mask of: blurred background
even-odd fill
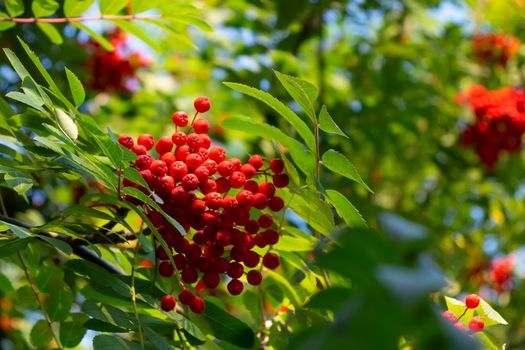
[[[109,126],[115,132],[136,135],[146,131],[158,136],[171,131],[170,115],[176,110],[191,110],[195,96],[207,95],[213,103],[208,115],[217,139],[223,141],[231,155],[261,152],[272,155],[272,145],[252,135],[222,130],[220,122],[232,115],[250,115],[286,129],[286,125],[273,112],[224,86],[223,81],[241,82],[268,92],[300,111],[276,80],[273,69],[308,80],[320,87],[319,105],[326,104],[331,114],[349,138],[334,136],[321,139],[322,149],[337,147],[350,158],[375,193],[371,195],[358,185],[349,185],[341,178],[323,179],[329,187],[341,189],[358,209],[371,227],[378,227],[403,218],[424,226],[431,232],[431,255],[445,271],[449,284],[445,294],[478,292],[494,304],[511,325],[497,334],[513,348],[525,348],[525,287],[525,201],[524,153],[517,150],[500,152],[496,163],[489,167],[478,157],[476,148],[461,141],[466,128],[477,120],[471,106],[456,97],[478,83],[493,91],[507,87],[521,90],[525,74],[525,0],[450,1],[440,0],[358,0],[344,1],[302,0],[234,0],[227,1],[194,1],[214,31],[190,28],[191,43],[148,26],[140,37],[120,33],[110,24],[98,21],[84,23],[91,29],[111,41],[119,49],[111,54],[84,32],[69,24],[56,26],[65,41],[59,46],[36,32],[33,24],[18,25],[0,33],[0,45],[21,52],[16,36],[23,38],[40,57],[47,69],[56,71],[57,85],[68,86],[62,71],[64,66],[76,73],[87,87],[89,102],[82,106],[83,112],[94,115],[100,127]],[[35,190],[27,192],[31,205],[40,211],[34,215],[51,215],[61,203],[68,204],[79,193],[59,182],[50,184],[50,192]],[[497,50],[496,57],[482,54],[475,42],[487,34],[512,37],[512,47],[507,53],[506,40]],[[0,62],[0,90],[2,94],[15,89],[19,81],[3,56]],[[13,198],[11,210],[28,205]],[[101,63],[111,63],[107,71],[101,70]],[[97,10],[88,8],[86,16]]]

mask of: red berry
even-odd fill
[[[248,251],[245,256],[243,261],[245,265],[246,266],[251,268],[255,267],[259,264],[260,258],[259,254],[253,251]]]
[[[260,227],[256,220],[251,219],[253,220],[247,220],[244,226],[245,231],[250,234],[254,234],[258,232]]]
[[[167,153],[162,154],[160,158],[160,160],[164,161],[168,166],[169,167],[177,160],[175,155],[174,154],[170,152],[165,152]]]
[[[283,188],[289,185],[289,178],[287,174],[283,173],[279,173],[273,176],[273,182],[276,188]]]
[[[242,164],[240,160],[237,158],[233,157],[229,159],[229,160],[232,165],[232,171],[240,171],[242,166]]]
[[[176,131],[178,132],[173,133],[171,138],[173,143],[178,146],[184,145],[186,142],[187,137],[185,133],[181,131]]]
[[[259,217],[258,222],[261,228],[268,228],[272,226],[273,222],[273,217],[269,214],[264,214]]]
[[[211,139],[208,135],[204,134],[201,134],[201,139],[203,142],[202,148],[209,149],[211,145]]]
[[[131,151],[137,155],[145,155],[147,152],[147,148],[141,145],[134,145],[131,149]]]
[[[171,139],[170,138],[166,136],[162,136],[157,142],[155,146],[155,149],[159,155],[163,154],[167,152],[170,152],[173,147],[173,143]]]
[[[197,134],[204,134],[208,132],[210,128],[208,121],[204,119],[200,118],[198,119],[196,119],[193,124],[194,129]]]
[[[250,285],[257,286],[262,282],[262,276],[260,272],[256,270],[252,270],[247,273],[247,280]]]
[[[252,165],[248,164],[244,164],[243,166],[242,164],[240,171],[244,174],[246,179],[250,179],[254,177],[256,174],[256,170]]]
[[[148,134],[143,134],[138,137],[137,144],[143,146],[148,150],[152,149],[155,143],[154,138],[152,135]]]
[[[274,245],[278,243],[280,237],[277,231],[270,229],[264,231],[263,234],[265,242],[269,245]]]
[[[169,261],[165,261],[159,264],[159,274],[163,277],[168,278],[172,276],[174,272],[174,268],[173,267]]]
[[[253,200],[253,193],[249,191],[245,190],[241,190],[236,196],[237,202],[238,200],[239,205],[244,206],[249,206],[252,204]]]
[[[454,324],[454,327],[459,330],[465,332],[467,331],[467,330],[466,326],[462,323],[460,322],[458,322]]]
[[[217,167],[217,170],[220,175],[224,177],[229,177],[232,173],[232,169],[233,167],[231,162],[229,161],[223,161],[219,163]]]
[[[175,153],[177,160],[181,161],[185,161],[186,157],[191,153],[190,146],[186,145],[181,145],[176,148]]]
[[[448,321],[453,324],[456,322],[457,322],[457,318],[453,312],[447,310],[442,313],[442,317],[446,319]]]
[[[199,97],[194,100],[194,106],[197,112],[202,113],[207,112],[210,108],[210,102],[208,98],[206,97]]]
[[[262,182],[258,187],[257,193],[262,193],[268,198],[270,198],[274,196],[276,191],[276,189],[274,185],[272,183],[268,182]]]
[[[176,304],[176,302],[175,298],[171,295],[164,295],[161,299],[160,305],[162,310],[166,311],[167,312],[171,311],[175,308]]]
[[[272,270],[277,268],[280,264],[280,259],[278,255],[270,252],[267,252],[263,258],[263,265],[267,268],[271,269]]]
[[[199,313],[199,314],[204,312],[206,307],[205,306],[205,302],[202,298],[198,297],[195,297],[189,305],[191,311],[195,313]]]
[[[181,303],[185,305],[190,305],[192,302],[196,297],[191,290],[187,289],[184,289],[179,293],[178,298]]]
[[[218,273],[212,272],[208,272],[203,275],[203,279],[202,279],[207,288],[212,289],[216,288],[219,284],[220,282],[220,278]]]
[[[185,112],[179,111],[173,113],[172,118],[174,124],[179,127],[185,127],[188,123],[188,116]]]
[[[202,165],[206,167],[208,169],[210,176],[213,175],[217,172],[217,163],[214,161],[210,159],[208,159],[204,161]]]
[[[193,171],[193,172],[197,177],[201,183],[205,182],[207,181],[209,176],[210,176],[209,170],[204,166],[200,166]]]
[[[256,154],[254,155],[253,155],[249,158],[248,163],[253,166],[256,170],[257,170],[264,166],[264,162],[261,156]]]
[[[244,269],[242,265],[240,263],[236,262],[231,262],[227,270],[227,273],[229,277],[234,278],[240,278],[243,274],[244,273]]]
[[[228,292],[232,295],[237,295],[241,294],[244,288],[243,284],[240,280],[236,279],[232,279],[228,284],[227,286]]]
[[[180,161],[175,161],[170,167],[170,176],[174,178],[176,180],[181,180],[184,176],[188,174],[188,168],[186,164],[184,162]]]
[[[134,164],[137,169],[142,170],[149,169],[150,166],[153,160],[154,159],[150,156],[145,154],[140,154]]]
[[[246,181],[246,177],[245,176],[242,172],[238,171],[234,171],[236,172],[233,172],[229,179],[230,184],[232,188],[239,188],[243,187]]]
[[[214,146],[210,148],[209,153],[209,159],[211,159],[215,161],[216,163],[220,163],[224,161],[226,157],[226,152],[224,149],[224,148],[218,146]]]
[[[268,206],[272,211],[277,212],[283,209],[284,207],[284,201],[279,197],[272,197],[269,202],[268,205]]]
[[[118,142],[124,147],[130,149],[133,147],[134,143],[134,142],[132,137],[128,135],[122,135],[118,138]]]
[[[150,167],[150,171],[155,175],[161,177],[167,174],[168,170],[168,166],[167,165],[164,161],[159,160],[155,160],[151,163]]]
[[[186,174],[182,179],[182,185],[186,191],[193,191],[199,187],[200,182],[196,175],[192,174]]]
[[[471,294],[467,296],[465,300],[466,307],[470,309],[474,309],[477,308],[480,303],[480,298],[478,295],[474,294]]]
[[[244,189],[251,192],[253,194],[258,192],[258,185],[256,181],[250,180],[251,181],[247,181],[244,186]]]
[[[188,267],[184,269],[183,268],[181,275],[182,280],[186,283],[191,284],[196,282],[198,278],[198,274],[196,269],[192,267]]]
[[[211,179],[207,179],[206,181],[200,181],[200,183],[199,188],[202,193],[206,195],[207,194],[211,192],[218,192],[218,187],[215,181]]]
[[[195,153],[192,153],[187,156],[185,160],[187,167],[191,170],[195,169],[201,165],[202,163],[202,159],[200,155]]]
[[[252,202],[253,207],[257,208],[257,209],[261,210],[267,207],[268,203],[268,199],[265,194],[260,193],[256,193],[253,197],[253,204]]]
[[[162,194],[169,195],[174,188],[175,186],[175,180],[170,176],[163,176],[159,181],[156,189]]]
[[[211,209],[219,209],[223,204],[223,199],[221,195],[217,192],[211,192],[207,194],[206,194],[205,198],[206,206]]]
[[[281,173],[284,169],[284,165],[285,167],[284,161],[281,159],[279,159],[275,158],[277,159],[272,159],[270,162],[270,168],[274,174],[276,174]]]
[[[215,180],[217,187],[217,192],[222,193],[228,192],[229,191],[231,187],[229,182],[225,177],[221,177]]]
[[[186,140],[188,147],[189,145],[192,149],[196,150],[202,147],[204,143],[204,141],[201,136],[201,135],[194,133],[188,135]]]
[[[485,324],[483,318],[480,316],[474,316],[469,322],[468,327],[469,325],[469,330],[473,333],[479,332],[484,329]]]

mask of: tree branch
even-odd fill
[[[104,15],[85,17],[74,17],[52,18],[28,17],[29,18],[5,17],[0,17],[0,22],[30,23],[60,23],[83,22],[89,21],[112,20],[134,20],[155,19],[165,18],[163,15],[157,15],[139,16],[134,14],[132,15]]]

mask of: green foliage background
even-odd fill
[[[86,88],[85,103],[70,87],[65,66],[84,83],[90,78],[85,66],[88,55],[80,43],[90,36],[73,24],[40,25],[0,23],[0,45],[13,53],[2,58],[0,86],[3,96],[22,87],[52,100],[35,108],[8,98],[0,100],[2,197],[6,208],[0,251],[0,299],[5,302],[0,314],[14,320],[15,328],[0,327],[1,348],[52,347],[52,334],[35,300],[18,252],[64,347],[77,347],[87,328],[98,333],[87,333],[80,346],[98,348],[140,348],[142,336],[146,349],[189,346],[202,348],[339,349],[466,349],[470,348],[517,349],[525,348],[525,329],[520,310],[524,310],[525,294],[519,262],[511,290],[498,294],[481,287],[490,303],[510,324],[491,327],[473,342],[442,322],[438,313],[446,307],[443,296],[459,297],[481,288],[469,273],[478,266],[489,266],[493,257],[507,255],[523,246],[523,154],[503,157],[494,171],[487,173],[472,150],[459,146],[461,128],[471,115],[453,101],[458,92],[477,82],[492,88],[522,85],[524,56],[522,48],[506,69],[481,67],[473,60],[470,38],[479,31],[511,33],[524,41],[525,6],[518,1],[374,1],[221,1],[177,2],[133,0],[132,11],[164,16],[160,23],[100,21],[86,22],[96,33],[116,24],[136,38],[133,44],[153,58],[153,66],[140,72],[140,88],[131,93],[97,93]],[[82,239],[101,236],[97,229],[113,221],[112,234],[135,232],[141,209],[117,200],[118,169],[132,158],[118,147],[111,134],[150,132],[157,137],[172,132],[171,113],[179,109],[191,111],[193,98],[203,95],[210,97],[213,109],[206,115],[215,128],[225,128],[217,137],[235,157],[260,152],[269,158],[280,153],[276,141],[286,147],[292,185],[286,199],[302,220],[287,219],[278,248],[284,268],[267,274],[261,290],[253,288],[236,299],[221,293],[209,299],[205,316],[166,314],[158,311],[158,301],[170,284],[156,279],[151,270],[135,268],[137,260],[154,257],[150,239],[143,236],[139,252],[132,245],[78,244]],[[126,14],[126,1],[80,1],[79,14],[51,0],[20,1],[5,0],[0,17],[56,16],[89,16],[101,9],[109,15]],[[80,139],[75,143],[57,125],[49,105],[68,110],[79,125]],[[98,254],[124,272],[123,276],[114,275],[83,259],[79,248]],[[317,86],[318,96],[314,101],[295,95],[291,75]],[[314,118],[321,122],[319,146],[323,166],[319,177],[315,172]],[[265,93],[249,91],[248,86],[263,90],[285,104],[261,103]],[[92,179],[102,183],[110,192],[103,195],[94,187]],[[37,56],[50,77],[46,80],[35,63]],[[299,122],[286,118],[288,106],[299,116]],[[58,233],[66,241],[47,236],[42,240],[42,232]],[[37,55],[31,58],[17,36]],[[123,207],[131,212],[124,220],[118,209]],[[77,205],[74,199],[87,188],[87,193]],[[297,144],[312,153],[293,152]],[[329,123],[328,114],[340,128],[341,133]],[[265,309],[260,310],[260,296],[264,297]],[[352,172],[349,160],[360,173]],[[137,176],[129,170],[125,177]]]

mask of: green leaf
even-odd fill
[[[22,80],[31,75],[29,73],[27,70],[13,51],[7,48],[3,48],[6,55],[12,66],[20,78]]]
[[[111,52],[115,50],[115,49],[111,43],[105,38],[101,35],[85,25],[79,22],[72,22],[72,26],[73,25],[79,29],[85,31],[102,46],[106,50]]]
[[[140,19],[140,21],[152,24],[166,31],[170,36],[173,41],[173,45],[180,45],[194,50],[198,50],[198,48],[186,35],[182,34],[169,24],[159,20],[155,20],[147,18],[143,18],[145,19]]]
[[[40,73],[44,79],[48,84],[50,89],[60,100],[69,109],[73,110],[74,106],[68,101],[62,93],[60,89],[56,84],[54,80],[44,67],[39,59],[36,55],[22,39],[18,38],[18,39],[24,50],[28,56]]]
[[[133,14],[135,14],[143,12],[156,7],[159,5],[160,0],[134,0],[131,5],[131,9]]]
[[[4,22],[0,22],[0,31],[3,31],[11,28],[15,26],[16,24],[15,22],[9,21],[2,21]],[[0,18],[8,18],[10,17],[7,13],[3,12],[0,11]]]
[[[25,94],[17,91],[13,91],[6,94],[6,98],[7,97],[22,103],[35,109],[43,112],[45,111],[42,107],[44,103],[41,99],[37,99],[34,95]]]
[[[67,255],[71,255],[73,253],[73,249],[72,248],[68,243],[61,240],[50,237],[44,236],[40,236],[39,238],[43,240],[53,247],[61,251],[65,254]]]
[[[0,223],[5,226],[9,228],[16,236],[23,239],[32,236],[31,232],[27,229],[23,227],[16,225],[0,220]]]
[[[313,155],[310,151],[306,151],[302,145],[296,140],[290,137],[276,127],[267,124],[259,123],[248,117],[244,116],[234,116],[224,120],[221,125],[226,128],[245,132],[249,133],[253,133],[253,130],[257,130],[257,135],[267,139],[274,140],[282,144],[290,154],[291,158],[304,173],[308,175],[312,173],[315,166],[315,160]]]
[[[296,252],[305,251],[313,251],[314,243],[308,240],[285,235],[280,237],[279,242],[273,247],[277,250],[282,251]]]
[[[63,283],[64,273],[63,271],[54,265],[49,263],[44,263],[41,267],[35,279],[35,283],[39,290],[45,293],[48,293],[54,288],[58,285],[60,285]]]
[[[65,69],[72,96],[76,107],[80,106],[84,101],[86,95],[83,87],[82,84],[76,75],[72,72],[66,67],[65,68]]]
[[[79,345],[83,338],[87,330],[84,325],[88,319],[87,315],[80,313],[72,313],[66,320],[60,323],[59,335],[60,341],[62,345],[69,348],[73,348]]]
[[[15,290],[11,282],[10,281],[4,274],[0,272],[0,290],[5,293],[9,293],[14,291]]]
[[[137,184],[145,188],[149,188],[149,187],[144,179],[140,174],[138,170],[132,167],[128,167],[124,169],[124,177],[129,180],[136,184]]]
[[[319,125],[320,129],[326,132],[339,135],[348,138],[348,137],[340,128],[335,122],[332,118],[327,109],[325,105],[323,105],[319,114]]]
[[[123,349],[128,350],[140,350],[142,349],[140,345],[129,341],[117,336],[107,335],[98,335],[93,338],[93,350],[121,350]]]
[[[288,92],[299,105],[308,116],[314,125],[316,122],[316,115],[314,107],[314,103],[318,96],[318,91],[316,86],[304,80],[291,76],[284,74],[274,70],[274,72],[278,79]]]
[[[494,343],[488,336],[485,332],[479,332],[475,334],[475,335],[481,346],[481,350],[500,350],[500,348],[494,344]]]
[[[73,303],[73,295],[70,290],[67,286],[62,284],[63,285],[56,285],[49,290],[49,296],[44,302],[44,307],[49,316],[52,321],[60,321],[65,319],[68,315],[70,310]]]
[[[46,17],[51,15],[55,13],[59,7],[59,3],[57,1],[53,0],[34,0],[32,4],[32,10],[35,17]]]
[[[363,180],[349,159],[341,153],[334,150],[330,149],[322,155],[323,165],[330,170],[345,177],[358,183],[365,187],[369,192],[373,192]]]
[[[30,341],[32,345],[38,348],[44,347],[51,342],[53,336],[49,327],[49,326],[45,320],[40,320],[35,323],[30,332]]]
[[[5,0],[5,2],[4,3],[7,11],[11,17],[15,17],[19,16],[23,14],[25,9],[23,0]]]
[[[94,0],[65,0],[64,7],[63,5],[64,14],[68,17],[75,17],[79,16],[85,12],[94,2]]]
[[[118,14],[122,9],[126,7],[128,0],[100,0],[100,12],[103,14]]]
[[[144,330],[146,335],[151,342],[152,342],[156,349],[161,350],[170,350],[174,348],[168,343],[164,340],[164,338],[152,329],[148,327],[144,327]]]
[[[478,313],[478,314],[482,316],[485,322],[485,327],[501,324],[502,325],[508,325],[508,322],[497,312],[488,304],[485,300],[481,299],[479,307],[476,309]]]
[[[75,272],[75,273],[91,280],[91,283],[103,283],[108,286],[112,289],[117,293],[125,297],[131,297],[130,290],[128,285],[120,280],[114,275],[103,269],[97,265],[87,261],[79,259],[74,259],[67,261],[64,265],[65,268]]]
[[[4,180],[8,186],[14,190],[18,193],[24,195],[33,185],[33,180],[27,175],[23,172],[17,169],[11,167],[0,165],[0,174],[4,174]]]
[[[302,305],[303,300],[298,293],[299,289],[291,284],[289,280],[284,277],[280,274],[272,270],[267,270],[266,272],[269,278],[273,280],[278,284],[281,289],[294,305]]]
[[[26,245],[30,242],[31,238],[27,238],[25,239],[18,239],[4,240],[0,240],[0,258],[3,258],[11,255],[16,253],[20,250],[25,248]]]
[[[227,341],[242,348],[252,348],[255,341],[255,336],[251,328],[242,321],[232,315],[228,312],[224,310],[208,299],[206,299],[206,308],[202,316],[208,323],[212,330],[215,337],[219,339]]]
[[[43,31],[46,36],[51,40],[51,42],[57,45],[60,45],[64,42],[60,33],[56,28],[56,27],[49,23],[37,23],[38,28]]]
[[[335,311],[347,301],[351,296],[351,289],[343,287],[334,287],[327,289],[323,290],[312,296],[310,300],[305,304],[304,308],[310,308],[317,309],[322,311],[329,310]]]
[[[445,296],[445,301],[447,306],[447,310],[451,311],[455,316],[459,318],[465,311],[466,307],[465,303],[457,299]],[[474,310],[472,309],[468,309],[464,316],[463,316],[461,320],[462,322],[467,324],[474,315]]]
[[[337,191],[333,190],[326,190],[327,195],[329,203],[335,208],[338,214],[345,222],[349,227],[365,227],[367,226],[365,221],[357,209],[353,205],[344,195]]]
[[[206,22],[200,18],[199,17],[185,14],[182,14],[178,16],[170,16],[168,15],[163,17],[174,23],[181,23],[191,25],[193,25],[201,30],[205,31],[206,32],[213,32],[213,27],[212,27]]]
[[[303,139],[310,150],[315,150],[315,139],[313,133],[302,119],[280,101],[268,93],[242,84],[229,82],[223,83],[234,90],[252,97],[264,103],[278,113],[294,127]]]
[[[160,41],[156,37],[152,36],[140,26],[134,23],[128,21],[120,20],[114,20],[113,23],[114,23],[125,31],[130,33],[134,35],[148,45],[153,49],[158,52],[159,52],[164,48],[160,46]]]
[[[319,192],[309,189],[304,189],[298,193],[292,198],[286,201],[293,211],[304,219],[309,225],[322,234],[327,235],[335,225],[333,215],[330,206],[323,200],[321,200]]]

